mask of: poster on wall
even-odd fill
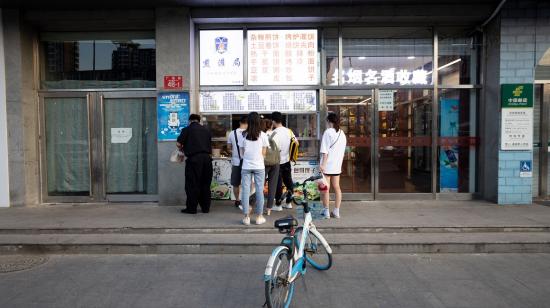
[[[176,141],[182,129],[188,125],[188,121],[190,110],[189,92],[164,92],[158,94],[157,101],[158,138],[159,141]]]
[[[230,183],[232,166],[230,160],[226,159],[214,159],[212,163],[213,165],[213,176],[210,189],[211,191],[211,199],[218,200],[234,200],[236,196],[233,196],[232,187]]]
[[[293,29],[291,30],[250,30],[247,32],[248,52],[248,85],[315,85],[319,83],[319,69],[317,31],[316,29]]]
[[[200,59],[200,66],[199,70],[200,78],[200,85],[204,86],[213,85],[243,85],[243,30],[201,30],[199,39]]]
[[[439,162],[440,172],[440,192],[458,192],[458,179],[459,151],[458,145],[452,145],[450,146],[441,146]],[[459,107],[459,99],[441,99],[440,104],[440,113],[441,120],[440,137],[458,137]]]
[[[532,150],[533,146],[533,84],[503,84],[501,87],[502,110],[501,129],[501,150]]]
[[[244,113],[253,111],[260,112],[270,112],[276,110],[282,112],[313,112],[317,111],[317,96],[315,90],[307,90],[303,91],[230,91],[208,92],[201,92],[199,100],[200,113],[208,113],[231,112]]]
[[[394,109],[394,90],[379,90],[378,95],[378,111],[393,111]]]

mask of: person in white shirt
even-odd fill
[[[327,190],[322,193],[322,201],[324,206],[323,215],[327,219],[331,217],[340,218],[340,212],[339,214],[342,198],[342,194],[340,186],[340,177],[347,141],[344,133],[339,126],[339,118],[337,114],[333,113],[329,113],[327,117],[327,128],[322,137],[320,151],[320,169],[327,181]],[[329,194],[331,186],[335,193],[335,209],[330,213],[329,206]]]
[[[282,211],[282,208],[292,209],[291,201],[292,201],[293,186],[292,173],[290,161],[290,146],[291,140],[294,136],[293,132],[282,125],[283,117],[280,112],[272,112],[272,119],[275,129],[272,131],[276,134],[274,138],[280,150],[280,156],[279,177],[275,197],[276,205],[271,209],[274,211]],[[282,186],[283,182],[287,190],[285,204],[281,206],[283,198],[282,193]]]
[[[248,125],[247,129],[244,133],[244,138],[240,141],[239,145],[243,161],[241,175],[242,198],[245,202],[242,204],[244,217],[242,221],[244,225],[250,225],[249,204],[246,200],[249,200],[250,190],[253,177],[256,191],[256,213],[257,217],[255,223],[262,224],[267,221],[263,216],[263,208],[264,200],[263,189],[265,178],[265,171],[264,158],[266,154],[269,143],[268,137],[261,129],[261,123],[259,113],[253,112],[248,115]]]
[[[233,187],[233,191],[236,198],[235,205],[237,207],[241,206],[240,196],[240,192],[242,159],[241,154],[239,148],[239,144],[244,138],[243,133],[247,128],[247,117],[243,116],[240,120],[240,127],[230,132],[227,142],[228,146],[231,146],[232,159],[231,157],[232,166],[230,183]]]
[[[266,212],[267,216],[270,216],[274,201],[275,197],[275,193],[277,189],[277,185],[279,180],[279,161],[275,165],[265,165],[266,180],[268,188],[266,206],[267,207]],[[272,120],[268,119],[262,119],[262,129],[266,134],[268,136],[268,140],[275,137],[273,134],[273,124]],[[273,150],[277,148],[272,148],[269,150]],[[273,138],[271,141],[275,141],[276,142]]]

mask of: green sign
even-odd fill
[[[501,84],[501,90],[502,108],[524,108],[533,107],[533,84]]]

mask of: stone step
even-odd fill
[[[233,227],[226,227],[182,228],[137,227],[97,228],[90,228],[86,227],[78,228],[6,228],[0,229],[0,235],[21,234],[278,234],[277,230],[270,225],[254,226],[237,226]],[[319,231],[326,234],[371,233],[488,233],[511,232],[550,232],[550,227],[540,226],[466,226],[462,227],[458,226],[422,227],[408,226],[400,227],[390,226],[386,227],[382,226],[370,227],[343,227],[318,227]]]
[[[124,233],[69,234],[0,234],[0,254],[42,253],[59,254],[268,254],[279,243],[283,236],[279,234],[256,234],[252,233],[238,234],[133,234]],[[368,233],[325,233],[326,237],[335,253],[346,254],[389,253],[550,253],[550,232],[441,232],[437,233],[419,232],[406,233],[402,232],[384,233],[366,232]]]

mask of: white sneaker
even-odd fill
[[[273,211],[277,211],[278,212],[283,211],[283,207],[280,205],[276,205],[274,206],[273,206],[271,210]]]
[[[239,211],[243,211],[243,206],[242,205],[238,205],[238,208],[241,210]]]
[[[250,225],[250,218],[248,215],[246,218],[245,216],[242,220],[242,223],[245,225]]]
[[[341,216],[333,211],[330,213],[330,215],[331,217],[339,219],[340,217]]]
[[[291,201],[290,203],[286,203],[282,205],[283,208],[288,209],[292,209],[293,207]]]
[[[256,220],[255,223],[257,225],[258,225],[262,224],[266,222],[266,219],[262,216],[264,215],[259,215]]]
[[[330,212],[328,208],[326,208],[322,210],[321,216],[325,219],[330,219]]]

